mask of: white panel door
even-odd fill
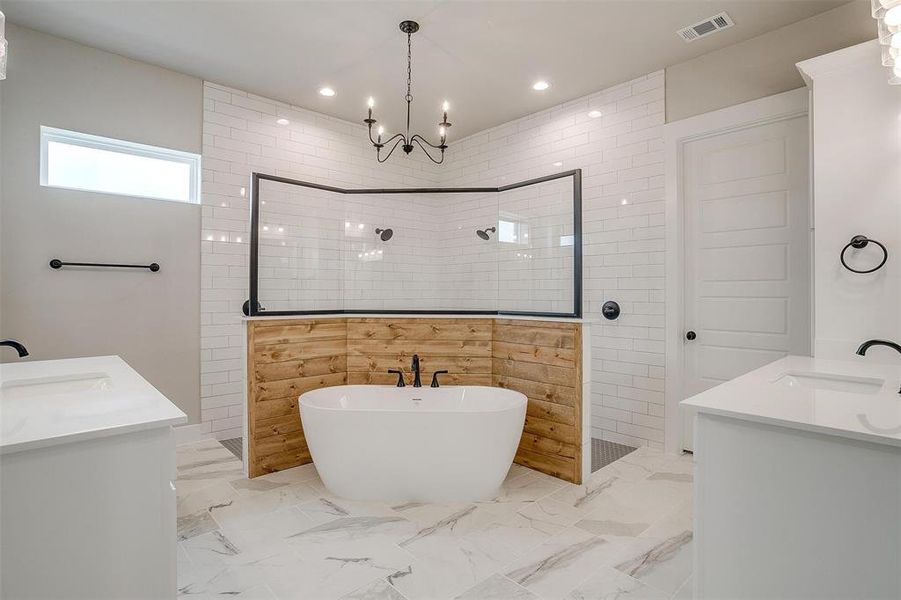
[[[789,354],[810,355],[810,312],[808,119],[803,116],[689,141],[683,146],[682,169],[684,220],[684,397],[689,397]],[[683,446],[691,450],[693,414],[685,412]]]

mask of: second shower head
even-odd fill
[[[489,240],[490,238],[489,232],[492,233],[496,232],[496,227],[490,227],[483,230],[477,230],[476,232],[477,236],[483,240]]]
[[[390,228],[383,229],[381,228],[376,228],[375,233],[379,236],[381,240],[386,242],[392,238],[393,234],[393,230]]]

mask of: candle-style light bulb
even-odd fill
[[[373,97],[369,97],[368,102],[368,106],[371,110],[374,106],[374,99]]]
[[[367,121],[371,128],[372,120],[372,110],[374,106],[374,99],[373,97],[369,97],[368,102],[368,114]]]
[[[381,143],[381,139],[384,132],[384,128],[383,126],[379,126],[378,131],[378,142]]]
[[[448,101],[444,100],[442,107],[443,113],[443,123],[447,123],[447,114],[449,109],[449,105]]]
[[[440,126],[442,127],[439,127],[439,132],[442,144],[445,142],[446,138],[446,129],[444,126]]]

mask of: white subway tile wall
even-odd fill
[[[458,185],[500,185],[580,167],[583,175],[583,308],[585,317],[602,320],[592,326],[592,396],[591,419],[592,436],[629,445],[663,447],[664,424],[664,174],[662,128],[664,121],[664,71],[657,72],[491,129],[459,141],[453,141],[443,173],[443,182]],[[619,320],[611,322],[599,317],[602,303],[614,299],[623,307]],[[597,110],[603,115],[592,119],[587,113]],[[501,288],[512,285],[501,275]]]
[[[440,185],[440,169],[415,155],[378,165],[362,125],[358,125],[208,82],[204,86],[204,130],[203,141],[201,311],[201,418],[204,431],[221,440],[242,435],[244,381],[241,306],[248,296],[248,259],[250,175],[255,171],[342,187],[427,187]],[[344,213],[307,215],[300,221],[295,209],[306,202],[322,211],[329,200],[307,192],[266,184],[274,206],[267,204],[263,214],[270,228],[266,233],[264,287],[270,304],[310,298],[339,303],[346,292],[343,268],[314,289],[302,289],[298,272],[323,266],[335,270],[335,249],[311,227],[344,224]],[[356,225],[376,226],[376,199],[361,199],[347,218]],[[287,246],[289,241],[319,253],[316,257],[298,257],[297,249]],[[374,232],[368,241],[347,242],[359,250],[374,245]],[[275,123],[281,117],[290,121],[286,126]],[[279,268],[281,277],[274,276]]]
[[[242,330],[240,308],[247,295],[250,172],[257,171],[343,187],[497,186],[574,168],[583,169],[584,316],[596,318],[604,301],[614,299],[624,308],[620,320],[592,326],[592,436],[631,445],[662,446],[664,425],[664,288],[663,173],[664,73],[660,71],[451,143],[446,163],[439,167],[415,156],[377,164],[363,127],[211,83],[205,83],[202,281],[202,419],[204,430],[221,440],[241,435],[243,412]],[[409,308],[411,298],[424,308],[529,310],[553,302],[551,310],[568,311],[571,306],[571,251],[566,238],[571,232],[569,180],[506,196],[462,194],[409,198],[358,196],[331,207],[321,194],[266,186],[266,261],[261,261],[261,302],[269,308],[321,301],[348,308]],[[335,270],[315,285],[301,275],[311,269]],[[378,241],[373,228],[388,226],[397,230],[389,243]],[[477,238],[475,230],[498,226],[489,242]],[[601,118],[589,118],[591,109],[603,112]],[[281,117],[291,120],[285,127],[274,123]],[[358,228],[359,235],[340,230]],[[525,245],[522,235],[535,236]]]

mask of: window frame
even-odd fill
[[[123,140],[41,125],[40,130],[40,186],[46,187],[120,196],[142,198],[187,204],[201,204],[201,155],[193,153]],[[74,187],[49,184],[48,148],[50,141],[93,149],[184,164],[188,165],[190,169],[188,199],[184,200],[132,193],[113,192],[83,187]]]

